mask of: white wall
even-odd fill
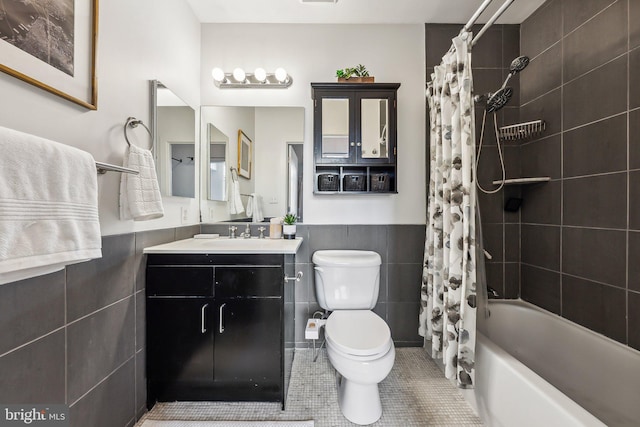
[[[188,5],[184,1],[122,0],[100,1],[97,67],[98,87],[98,111],[90,111],[29,85],[4,73],[0,73],[0,125],[47,138],[88,151],[96,160],[121,165],[126,145],[123,135],[123,126],[127,117],[134,116],[150,124],[150,98],[149,79],[159,79],[190,105],[197,109],[200,103],[200,26]],[[180,207],[188,207],[190,215],[188,223],[198,223],[198,199],[165,198],[165,218],[145,222],[119,221],[118,214],[119,174],[111,172],[99,177],[99,209],[102,234],[106,235],[181,225]],[[142,129],[138,128],[134,132],[141,145],[148,142]]]
[[[304,222],[314,224],[375,224],[380,223],[397,224],[424,223],[426,198],[425,177],[425,66],[424,31],[422,25],[384,25],[206,24],[202,27],[201,80],[201,105],[266,106],[300,106],[305,108],[304,197]],[[402,84],[398,93],[398,195],[344,196],[313,195],[313,149],[312,145],[313,113],[310,83],[334,81],[336,69],[365,64],[377,82],[398,82]],[[270,73],[280,66],[284,66],[293,78],[293,85],[285,90],[244,89],[240,90],[220,89],[214,86],[210,71],[217,66],[228,72],[239,66],[250,72],[260,65]]]
[[[255,120],[256,124],[256,140],[254,145],[256,154],[255,169],[256,177],[255,192],[262,197],[264,217],[271,217],[284,216],[287,212],[287,142],[301,142],[304,138],[304,108],[272,108],[256,108]]]

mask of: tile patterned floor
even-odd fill
[[[286,410],[282,412],[278,403],[200,402],[159,403],[141,419],[137,426],[147,419],[168,420],[299,420],[315,419],[315,427],[349,427],[356,426],[343,417],[338,406],[334,372],[323,349],[317,361],[312,363],[312,350],[296,350]],[[446,378],[422,348],[398,348],[396,354],[396,359],[392,373],[379,385],[382,399],[383,417],[371,426],[380,427],[420,427],[427,426],[442,427],[483,426],[482,422],[473,412],[457,389]]]

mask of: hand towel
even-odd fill
[[[245,209],[242,201],[240,195],[239,180],[234,178],[232,174],[229,184],[229,188],[228,209],[230,214],[238,214],[243,213]]]
[[[139,171],[138,175],[123,173],[121,175],[120,194],[120,219],[125,220],[132,219],[136,221],[141,221],[159,218],[164,216],[163,206],[152,153],[148,150],[138,147],[134,145],[130,145],[125,153],[123,166],[129,168]]]
[[[252,222],[256,223],[258,222],[262,222],[264,219],[262,212],[260,196],[255,193],[252,193],[249,198],[247,205],[247,216],[252,218]]]
[[[98,213],[98,191],[95,161],[90,154],[79,149],[32,135],[0,127],[0,227],[0,284],[48,273],[61,269],[67,265],[101,256],[101,237]]]

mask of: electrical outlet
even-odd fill
[[[189,221],[189,210],[188,208],[183,206],[182,208],[181,206],[181,223],[183,224],[187,224]]]
[[[274,196],[275,197],[271,197],[269,201],[269,204],[277,204],[278,202],[276,197]]]
[[[213,208],[209,208],[209,220],[212,221],[213,221],[215,214],[215,209]]]

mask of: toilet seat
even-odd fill
[[[327,320],[325,327],[325,336],[328,344],[340,352],[362,360],[370,360],[387,353],[393,344],[389,327],[383,319],[373,312],[368,310],[339,310],[333,312]]]

